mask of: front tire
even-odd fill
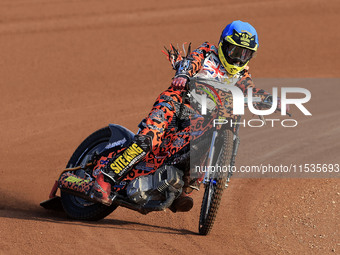
[[[222,196],[225,186],[227,176],[224,175],[217,178],[211,179],[207,185],[206,184],[205,191],[203,197],[201,208],[199,223],[199,234],[204,235],[209,234],[213,226],[218,210]],[[220,149],[220,153],[218,153],[217,159],[213,162],[217,162],[213,165],[225,166],[229,166],[231,162],[232,155],[233,149],[233,132],[229,130],[225,130],[222,134],[223,134],[223,142]]]
[[[83,220],[96,221],[104,218],[115,210],[118,206],[114,204],[107,206],[100,203],[93,203],[73,195],[66,192],[61,191],[61,199],[62,205],[66,213],[70,218],[79,220]],[[74,167],[84,164],[88,157],[86,156],[91,155],[96,151],[98,152],[102,151],[109,142],[111,136],[111,132],[108,126],[95,132],[85,139],[74,152],[67,165],[67,168]],[[80,170],[74,173],[76,174],[83,175],[85,171]]]

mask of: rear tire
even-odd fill
[[[78,197],[65,192],[61,191],[61,199],[62,205],[65,211],[70,218],[79,220],[83,220],[96,221],[104,218],[115,210],[118,206],[114,204],[110,206],[107,206],[100,203],[95,203],[87,201]],[[91,154],[95,151],[102,151],[109,142],[111,136],[111,132],[108,126],[95,132],[85,139],[79,146],[75,151],[72,156],[67,165],[67,168],[79,166],[81,164],[86,160],[86,156]]]
[[[222,196],[225,186],[227,175],[225,174],[212,181],[205,187],[205,191],[203,197],[201,208],[199,223],[199,234],[203,235],[207,235],[211,230],[213,226],[218,210]],[[229,130],[225,130],[222,134],[223,134],[223,141],[220,152],[217,156],[217,159],[213,161],[216,162],[214,165],[224,166],[229,166],[231,162],[232,155],[233,149],[233,132]]]

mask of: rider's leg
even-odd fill
[[[179,91],[175,91],[171,89],[168,89],[161,94],[157,99],[152,109],[147,118],[143,121],[143,126],[131,145],[120,152],[112,158],[108,160],[108,162],[104,167],[96,166],[100,172],[96,180],[92,193],[99,201],[108,204],[111,202],[109,198],[112,183],[118,182],[121,177],[126,175],[133,167],[136,164],[142,160],[150,151],[155,150],[159,147],[162,141],[162,137],[165,131],[173,119],[178,107],[176,107],[174,102],[178,102],[181,103],[182,98]],[[108,157],[104,157],[106,161]]]
[[[170,89],[164,92],[159,96],[150,113],[143,123],[143,126],[131,145],[114,157],[102,170],[102,174],[106,176],[115,182],[120,179],[121,176],[125,176],[133,167],[133,166],[139,162],[145,157],[147,153],[153,150],[157,150],[162,142],[162,138],[166,129],[168,128],[178,110],[179,111],[177,102],[182,104],[182,99],[181,92]],[[187,195],[184,191],[180,197],[175,200],[171,210],[175,212],[180,212],[189,211],[193,206],[193,202],[192,198],[187,196]],[[144,143],[140,143],[142,139]],[[100,187],[100,182],[98,182],[98,183]]]
[[[146,119],[145,118],[144,126],[140,132],[135,137],[133,143],[109,161],[107,165],[102,169],[102,173],[109,178],[112,182],[116,182],[128,173],[134,165],[141,161],[150,151],[155,150],[160,146],[165,131],[171,122],[174,116],[178,110],[175,102],[181,103],[182,99],[180,92],[172,89],[168,89],[161,94],[157,99],[151,111]]]

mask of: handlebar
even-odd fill
[[[190,77],[186,86],[189,92],[191,88],[192,89],[196,88],[196,83],[207,85],[214,87],[215,89],[219,89],[227,92],[231,91],[225,86],[230,86],[227,82],[223,82],[216,80],[208,79],[197,77]],[[253,97],[252,100],[253,103],[260,107],[269,108],[273,107],[272,106],[272,101],[270,101],[268,96],[267,98],[263,100],[259,97]],[[278,111],[281,112],[281,108],[278,108],[274,111]],[[285,113],[290,117],[292,116],[289,112]],[[255,95],[262,96],[265,94],[252,94]],[[245,99],[245,103],[248,101],[246,96]]]

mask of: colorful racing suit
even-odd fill
[[[186,90],[176,90],[170,86],[167,90],[160,94],[148,116],[139,125],[140,129],[134,140],[134,143],[107,165],[110,166],[102,172],[113,180],[118,180],[117,175],[122,177],[130,171],[132,167],[146,157],[150,158],[154,157],[164,150],[167,146],[162,146],[167,140],[171,140],[173,134],[191,126],[188,111],[190,108],[190,103],[188,99]],[[190,55],[173,65],[176,69],[176,73],[175,77],[199,77],[207,79],[215,79],[222,82],[239,87],[245,94],[248,88],[253,88],[253,92],[262,95],[269,95],[263,90],[255,88],[254,84],[248,71],[244,70],[232,76],[228,75],[225,69],[219,60],[217,50],[215,46],[205,42],[200,47],[193,51]],[[227,108],[230,113],[232,109],[231,101]],[[174,149],[182,146],[172,145]],[[184,179],[186,179],[188,173],[184,173]],[[238,116],[234,115],[236,121]]]

